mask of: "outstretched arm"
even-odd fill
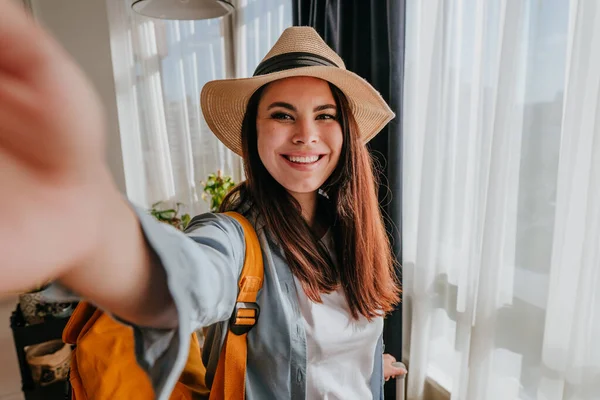
[[[0,0],[0,177],[2,221],[0,225],[0,293],[25,290],[43,281],[57,279],[70,289],[127,320],[143,325],[166,327],[174,325],[173,302],[167,288],[163,272],[146,244],[134,212],[116,189],[104,160],[104,118],[101,105],[90,83],[62,48],[10,0]]]

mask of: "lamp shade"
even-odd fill
[[[217,18],[227,15],[233,11],[234,7],[230,2],[222,0],[136,0],[131,4],[134,11],[144,16],[162,19],[181,20],[199,20]]]

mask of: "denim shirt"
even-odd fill
[[[149,244],[157,255],[165,271],[169,290],[174,300],[178,315],[178,328],[171,330],[162,330],[133,326],[136,340],[136,354],[138,362],[150,375],[158,400],[167,400],[187,361],[191,333],[202,327],[209,327],[202,356],[207,369],[206,384],[211,387],[220,354],[220,350],[228,329],[227,325],[237,299],[238,279],[244,262],[245,242],[242,227],[235,219],[223,214],[204,214],[193,219],[185,234],[165,224],[159,223],[145,212],[137,210],[142,229]],[[246,386],[246,400],[279,399],[305,400],[306,396],[306,366],[307,360],[306,337],[293,276],[280,248],[259,228],[257,232],[261,244],[264,266],[264,283],[257,299],[261,312],[257,324],[248,334]],[[373,399],[383,399],[383,345],[381,334],[375,350],[375,360],[370,383]],[[249,219],[252,224],[257,228],[256,220]]]

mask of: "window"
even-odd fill
[[[404,244],[405,354],[409,361],[409,398],[422,398],[426,380],[430,378],[452,393],[452,399],[596,399],[600,390],[591,371],[599,367],[600,348],[592,338],[600,334],[600,304],[594,290],[600,282],[597,271],[600,224],[597,187],[600,177],[598,135],[600,111],[598,92],[600,77],[600,6],[595,2],[560,1],[486,2],[471,0],[444,2],[408,0],[407,11],[404,129]]]
[[[171,21],[151,19],[135,14],[129,7],[130,1],[116,1],[107,1],[111,33],[111,46],[118,101],[118,108],[128,197],[136,204],[148,207],[157,201],[178,202],[183,203],[185,211],[195,214],[208,211],[208,204],[201,200],[202,187],[200,183],[207,175],[220,169],[238,181],[242,178],[241,160],[217,140],[208,128],[202,116],[199,100],[201,88],[208,80],[249,76],[282,31],[291,24],[291,0],[253,1],[241,1],[236,4],[236,11],[232,17],[212,20],[194,21]]]

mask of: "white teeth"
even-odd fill
[[[292,162],[297,163],[309,164],[318,161],[319,157],[320,156],[301,157],[290,156],[286,157]]]

